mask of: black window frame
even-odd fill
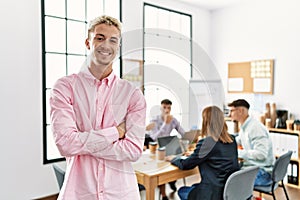
[[[47,17],[57,18],[60,19],[65,20],[66,24],[66,31],[67,29],[67,20],[72,21],[84,23],[85,23],[86,26],[88,23],[86,14],[87,12],[87,1],[89,0],[83,0],[85,3],[85,19],[81,21],[82,20],[71,19],[67,18],[67,4],[68,0],[64,0],[65,2],[65,17],[54,16],[45,14],[45,1],[47,0],[41,0],[41,32],[42,60],[42,119],[43,123],[42,127],[43,135],[43,164],[48,164],[65,160],[65,158],[63,157],[56,158],[52,159],[48,159],[47,144],[48,146],[47,137],[47,127],[51,125],[47,123],[48,114],[47,109],[48,98],[47,100],[47,97],[46,92],[52,88],[47,88],[46,82],[47,78],[46,65],[46,54],[49,53],[58,54],[62,54],[66,56],[66,66],[68,66],[68,61],[67,56],[69,55],[74,56],[72,55],[79,56],[87,56],[87,54],[80,54],[68,53],[67,46],[67,32],[66,35],[66,52],[63,53],[59,52],[46,52],[46,43],[45,26],[46,28],[45,19]],[[122,23],[122,0],[119,0],[119,19]],[[119,67],[120,65],[120,76],[122,76],[122,57],[120,56],[119,60],[120,62]],[[104,0],[100,2],[103,2],[103,6],[105,6],[105,0]],[[120,55],[123,55],[121,54],[122,49],[120,47]]]

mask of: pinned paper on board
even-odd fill
[[[228,91],[241,92],[243,91],[243,87],[244,83],[243,78],[229,78],[228,81]]]
[[[271,82],[270,78],[254,78],[253,81],[253,91],[256,92],[269,92],[271,89]]]

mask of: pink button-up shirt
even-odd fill
[[[120,79],[113,73],[101,81],[97,80],[86,67],[79,73],[64,77],[57,81],[52,90],[50,101],[51,111],[51,124],[56,144],[62,156],[66,157],[67,166],[66,171],[65,180],[58,199],[75,200],[95,200],[99,199],[112,200],[118,200],[125,199],[131,200],[140,199],[136,177],[131,162],[136,161],[141,156],[143,147],[145,128],[146,103],[143,95],[139,89],[131,85],[128,81]],[[116,126],[125,121],[126,123],[126,133],[124,139],[119,140],[119,135]]]

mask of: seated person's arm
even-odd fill
[[[249,136],[251,143],[250,145],[253,147],[252,149],[247,151],[244,149],[239,149],[238,151],[239,157],[244,159],[247,160],[264,160],[267,158],[269,149],[271,144],[267,135],[267,133],[262,131],[257,130]]]

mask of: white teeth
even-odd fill
[[[106,56],[110,55],[110,53],[109,52],[105,52],[99,51],[99,53]]]

